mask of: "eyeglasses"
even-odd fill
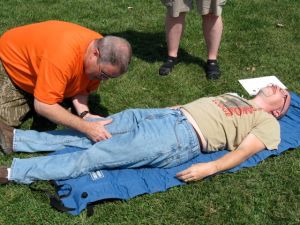
[[[102,71],[101,70],[99,77],[100,80],[107,80],[111,78],[115,78],[113,77]]]
[[[114,78],[114,77],[108,74],[101,70],[101,65],[99,62],[99,70],[98,68],[99,72],[98,79],[103,81],[106,80],[111,79],[109,78]]]
[[[277,90],[279,90],[279,91],[282,96],[284,100],[283,105],[280,111],[280,115],[283,112],[287,101],[288,95],[285,90],[274,84],[270,84],[266,86],[273,88],[272,89],[273,93],[272,95],[276,94]],[[267,95],[263,92],[264,95],[268,97],[268,95]]]
[[[287,100],[288,96],[284,91],[284,90],[280,88],[281,89],[279,89],[282,95],[283,95],[284,101],[282,108],[280,112],[280,115],[282,113],[285,107]]]

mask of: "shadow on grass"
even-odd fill
[[[96,114],[102,116],[102,117],[106,117],[109,116],[108,109],[104,106],[101,103],[101,96],[98,94],[94,93],[89,96],[89,106],[92,114]]]
[[[109,34],[112,35],[119,36],[124,38],[128,40],[132,46],[133,53],[136,57],[141,59],[147,62],[152,63],[159,61],[164,62],[167,56],[167,46],[165,40],[165,33],[161,32],[157,33],[148,33],[130,30],[127,31]],[[180,48],[178,53],[180,61],[180,63],[191,64],[196,64],[203,68],[204,68],[205,62],[203,59],[189,54],[188,52],[181,48]]]

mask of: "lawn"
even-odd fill
[[[217,95],[226,92],[236,92],[248,98],[247,94],[240,86],[238,79],[271,75],[275,75],[292,91],[300,94],[300,0],[228,0],[223,12],[224,30],[219,56],[222,73],[220,80],[210,81],[205,78],[203,63],[206,59],[206,50],[201,29],[201,19],[194,10],[187,16],[186,31],[182,39],[180,51],[180,62],[170,76],[162,77],[158,76],[158,70],[166,56],[166,48],[164,32],[164,18],[165,10],[160,1],[142,0],[102,0],[98,1],[92,0],[1,0],[0,5],[0,34],[11,27],[52,19],[69,21],[80,24],[104,34],[113,34],[127,38],[133,46],[133,58],[128,73],[120,78],[104,82],[97,92],[90,97],[92,111],[106,116],[128,108],[141,108],[163,107],[186,103],[200,97]],[[233,174],[217,175],[208,180],[196,182],[185,186],[172,188],[166,192],[140,196],[128,201],[116,201],[96,205],[94,217],[87,217],[85,212],[76,217],[58,212],[50,207],[47,198],[42,194],[33,192],[25,185],[11,184],[0,187],[0,224],[6,225],[35,224],[166,224],[286,224],[300,224],[300,151],[289,151],[281,156],[268,159],[254,168],[246,169]],[[0,163],[10,165],[12,156],[0,156]],[[22,129],[29,129],[33,123],[31,117],[22,125]],[[40,124],[40,129],[49,129],[48,125]],[[30,157],[25,154],[20,154],[16,157]]]

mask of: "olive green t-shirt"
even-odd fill
[[[235,150],[247,135],[251,133],[264,143],[268,150],[277,149],[280,139],[280,129],[278,121],[275,117],[259,108],[254,105],[251,100],[247,100],[237,96],[229,94],[225,94],[215,97],[211,97],[201,98],[183,106],[183,108],[189,112],[196,122],[204,136],[207,142],[207,152],[216,151],[226,149],[231,150]]]

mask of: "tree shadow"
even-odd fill
[[[167,46],[165,40],[165,32],[153,33],[148,33],[130,30],[122,32],[113,33],[109,34],[117,36],[127,39],[132,46],[133,55],[147,62],[152,63],[159,61],[164,62],[167,56]],[[200,66],[204,68],[205,62],[202,58],[194,56],[190,54],[184,49],[180,48],[178,53],[179,57],[181,63],[190,64],[196,64]]]

